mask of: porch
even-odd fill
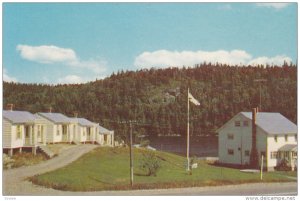
[[[286,163],[287,166],[291,168],[292,171],[294,171],[297,166],[297,152],[298,152],[297,148],[297,144],[287,144],[279,148],[278,153],[278,163]]]

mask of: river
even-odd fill
[[[191,137],[190,140],[190,156],[205,157],[217,157],[218,155],[218,138],[216,137]],[[186,149],[187,147],[186,142],[186,138],[180,137],[158,137],[150,140],[150,145],[158,150],[160,150],[174,153],[182,155],[186,155]]]

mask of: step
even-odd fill
[[[39,147],[43,153],[44,153],[50,158],[54,157],[55,154],[46,146],[44,145],[40,145]]]

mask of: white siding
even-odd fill
[[[252,144],[251,143],[252,138],[251,133],[252,127],[251,120],[247,119],[242,115],[240,114],[236,116],[221,129],[219,131],[219,160],[221,163],[236,164],[245,164],[249,163],[249,156],[245,156],[245,152],[246,150],[251,151]],[[236,120],[240,122],[240,126],[239,127],[235,126],[235,125]],[[228,153],[229,148],[233,150],[233,155],[228,154]],[[233,139],[228,139],[228,134],[229,134],[233,135]],[[244,126],[244,121],[248,121],[248,126]]]
[[[2,140],[3,138],[3,148],[9,148],[11,147],[12,139],[12,124],[8,121],[5,119],[3,119],[3,125],[2,130],[3,136]]]
[[[295,138],[295,134],[289,134],[288,136],[288,140],[286,143],[285,138],[285,134],[280,134],[282,135],[276,135],[277,137],[277,143],[275,140],[275,135],[269,135],[267,139],[267,149],[268,155],[268,167],[276,167],[276,166],[279,161],[276,159],[272,159],[271,156],[271,152],[278,152],[278,149],[284,145],[287,144],[297,144],[297,142]]]
[[[24,143],[25,133],[25,127],[24,125],[20,125],[21,130],[21,134],[20,138],[17,138],[17,125],[14,125],[10,128],[12,128],[12,137],[11,148],[16,148],[23,147]]]

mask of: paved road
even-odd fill
[[[24,195],[28,193],[35,192],[37,188],[29,182],[23,181],[28,177],[33,176],[37,174],[41,174],[63,167],[79,158],[79,157],[97,147],[97,145],[85,144],[87,145],[78,145],[71,148],[63,152],[58,156],[51,159],[45,162],[36,165],[23,167],[14,169],[6,170],[3,171],[3,195]]]
[[[258,195],[256,196],[266,195],[273,196],[277,195],[280,196],[297,195],[297,182],[283,183],[260,183],[250,184],[234,185],[210,187],[195,187],[191,188],[169,189],[142,190],[126,191],[108,191],[86,192],[75,192],[61,191],[47,188],[40,186],[34,185],[30,182],[23,180],[26,178],[37,174],[41,174],[65,166],[78,158],[85,153],[86,153],[98,146],[94,145],[79,145],[75,147],[67,150],[58,156],[44,163],[38,164],[33,166],[23,167],[15,169],[3,171],[3,195],[10,195],[14,196],[19,195],[52,195],[59,196],[57,195],[97,196],[136,196],[159,195],[189,195],[187,196],[196,195],[238,195],[251,196]]]

